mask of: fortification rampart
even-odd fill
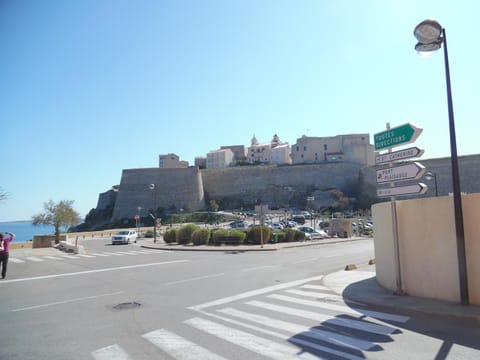
[[[140,212],[142,216],[146,214],[151,210],[161,208],[175,210],[182,208],[186,210],[197,210],[205,207],[202,177],[198,168],[183,168],[173,169],[151,168],[145,168],[143,169],[129,169],[123,170],[121,181],[112,217],[113,219],[130,218],[138,213],[138,207],[142,208]],[[156,185],[151,190],[151,184]]]

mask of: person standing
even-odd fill
[[[5,233],[0,233],[0,241],[3,245],[3,249],[0,250],[0,255],[1,273],[1,277],[3,280],[6,276],[8,260],[9,255],[10,243],[15,237],[15,234],[14,234],[10,232],[3,232]],[[6,234],[10,235],[7,237],[4,235]]]

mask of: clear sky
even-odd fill
[[[99,194],[120,183],[122,169],[158,167],[158,155],[173,152],[189,162],[223,145],[249,145],[254,134],[260,142],[270,141],[275,134],[292,146],[301,135],[322,136],[355,133],[369,133],[373,144],[373,134],[383,130],[388,121],[394,126],[412,122],[425,129],[415,144],[425,149],[424,158],[446,157],[450,154],[443,51],[425,60],[414,51],[413,27],[426,18],[435,18],[446,28],[447,34],[459,156],[479,153],[478,124],[480,117],[478,22],[480,1],[344,0],[134,0],[2,0],[0,4],[0,60],[1,188],[10,195],[0,206],[0,221],[29,219],[42,210],[46,201],[75,200],[74,208],[83,216],[96,206]]]

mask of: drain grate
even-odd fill
[[[141,304],[137,302],[126,302],[118,304],[113,307],[114,309],[121,310],[132,309],[137,308],[141,306]]]

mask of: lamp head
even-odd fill
[[[430,44],[434,43],[441,42],[441,35],[443,28],[436,20],[428,19],[423,21],[416,26],[414,30],[414,35],[419,42],[419,44]]]

